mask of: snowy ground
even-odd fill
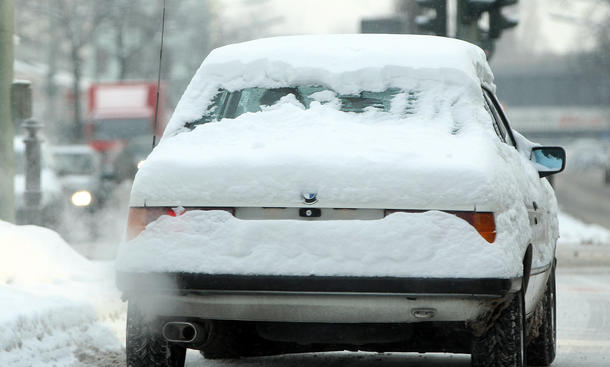
[[[560,233],[559,245],[599,245],[610,244],[610,230],[597,224],[586,224],[575,218],[561,211],[559,215]]]
[[[3,255],[0,259],[0,366],[124,366],[124,331],[126,307],[114,285],[113,265],[112,261],[90,261],[78,253],[53,231],[33,226],[17,226],[0,221],[0,251]],[[368,353],[349,354],[337,353],[253,359],[231,363],[205,362],[196,352],[190,352],[187,359],[187,365],[204,366],[230,365],[249,366],[274,365],[309,365],[326,364],[363,366],[368,365],[417,365],[423,360],[426,366],[439,366],[444,365],[467,366],[469,358],[460,356],[380,355]],[[604,260],[610,264],[610,231],[602,227],[585,224],[563,213],[560,218],[561,237],[558,249],[561,264],[577,260]],[[88,246],[82,246],[79,250],[86,250]]]
[[[114,271],[112,262],[91,262],[76,252],[54,232],[44,228],[32,226],[17,226],[0,221],[0,321],[0,366],[113,366],[123,364],[125,305],[120,300],[119,292],[114,288]]]

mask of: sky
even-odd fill
[[[287,33],[355,33],[359,32],[360,22],[362,18],[385,16],[392,13],[394,1],[390,0],[315,0],[299,1],[271,0],[269,1],[278,12],[284,15],[286,21],[283,25],[283,31]]]
[[[587,19],[595,16],[600,5],[601,0],[521,0],[517,5],[506,9],[505,13],[515,16],[520,20],[520,24],[513,30],[515,38],[526,48],[542,53],[555,53],[559,54],[591,46],[590,38],[587,37]],[[281,21],[269,29],[270,33],[277,34],[332,33],[358,33],[361,18],[380,17],[391,15],[394,5],[394,0],[266,0],[264,8],[267,16],[281,17]],[[222,0],[222,6],[226,12],[234,12],[238,16],[248,4],[260,5],[261,0]]]

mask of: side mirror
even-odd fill
[[[540,146],[538,147],[533,147],[531,154],[530,159],[534,164],[535,168],[538,170],[540,178],[564,171],[566,160],[565,150],[561,147]]]

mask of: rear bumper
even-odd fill
[[[135,273],[117,272],[117,287],[125,293],[139,292],[174,291],[183,292],[187,291],[280,292],[354,293],[362,293],[416,295],[432,294],[437,295],[462,295],[488,297],[501,297],[520,289],[521,278],[508,279],[494,278],[448,278],[384,277],[328,276],[240,275],[189,273]]]
[[[504,301],[506,296],[520,289],[521,279],[458,279],[377,277],[266,276],[220,275],[177,273],[163,274],[117,273],[117,284],[128,299],[135,298],[143,305],[153,305],[150,312],[160,317],[180,317],[227,320],[286,322],[361,323],[406,323],[426,321],[474,321],[483,318]]]

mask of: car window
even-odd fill
[[[492,124],[493,127],[495,132],[499,139],[505,143],[506,143],[506,141],[497,121],[497,116],[496,116],[491,108],[491,105],[486,96],[485,98],[485,106],[484,106],[486,110],[489,114],[491,118]]]
[[[516,147],[516,144],[512,135],[509,127],[503,112],[497,103],[497,100],[486,90],[484,90],[484,94],[486,103],[486,108],[491,115],[494,126],[494,128],[502,141],[512,146]]]
[[[500,140],[506,143],[506,135],[500,120],[499,116],[496,111],[488,97],[485,94],[485,108],[490,115],[492,122],[493,127],[496,133]]]
[[[344,112],[361,113],[371,111],[390,112],[405,117],[413,115],[420,91],[414,90],[405,91],[398,88],[389,88],[383,91],[363,91],[352,94],[339,94],[332,90],[321,86],[299,86],[295,87],[263,88],[256,87],[230,92],[220,89],[213,99],[201,118],[185,125],[188,128],[201,124],[226,118],[235,118],[247,112],[258,112],[277,103],[282,99],[286,99],[298,104],[307,109],[315,102],[322,104],[332,104],[339,110]]]

